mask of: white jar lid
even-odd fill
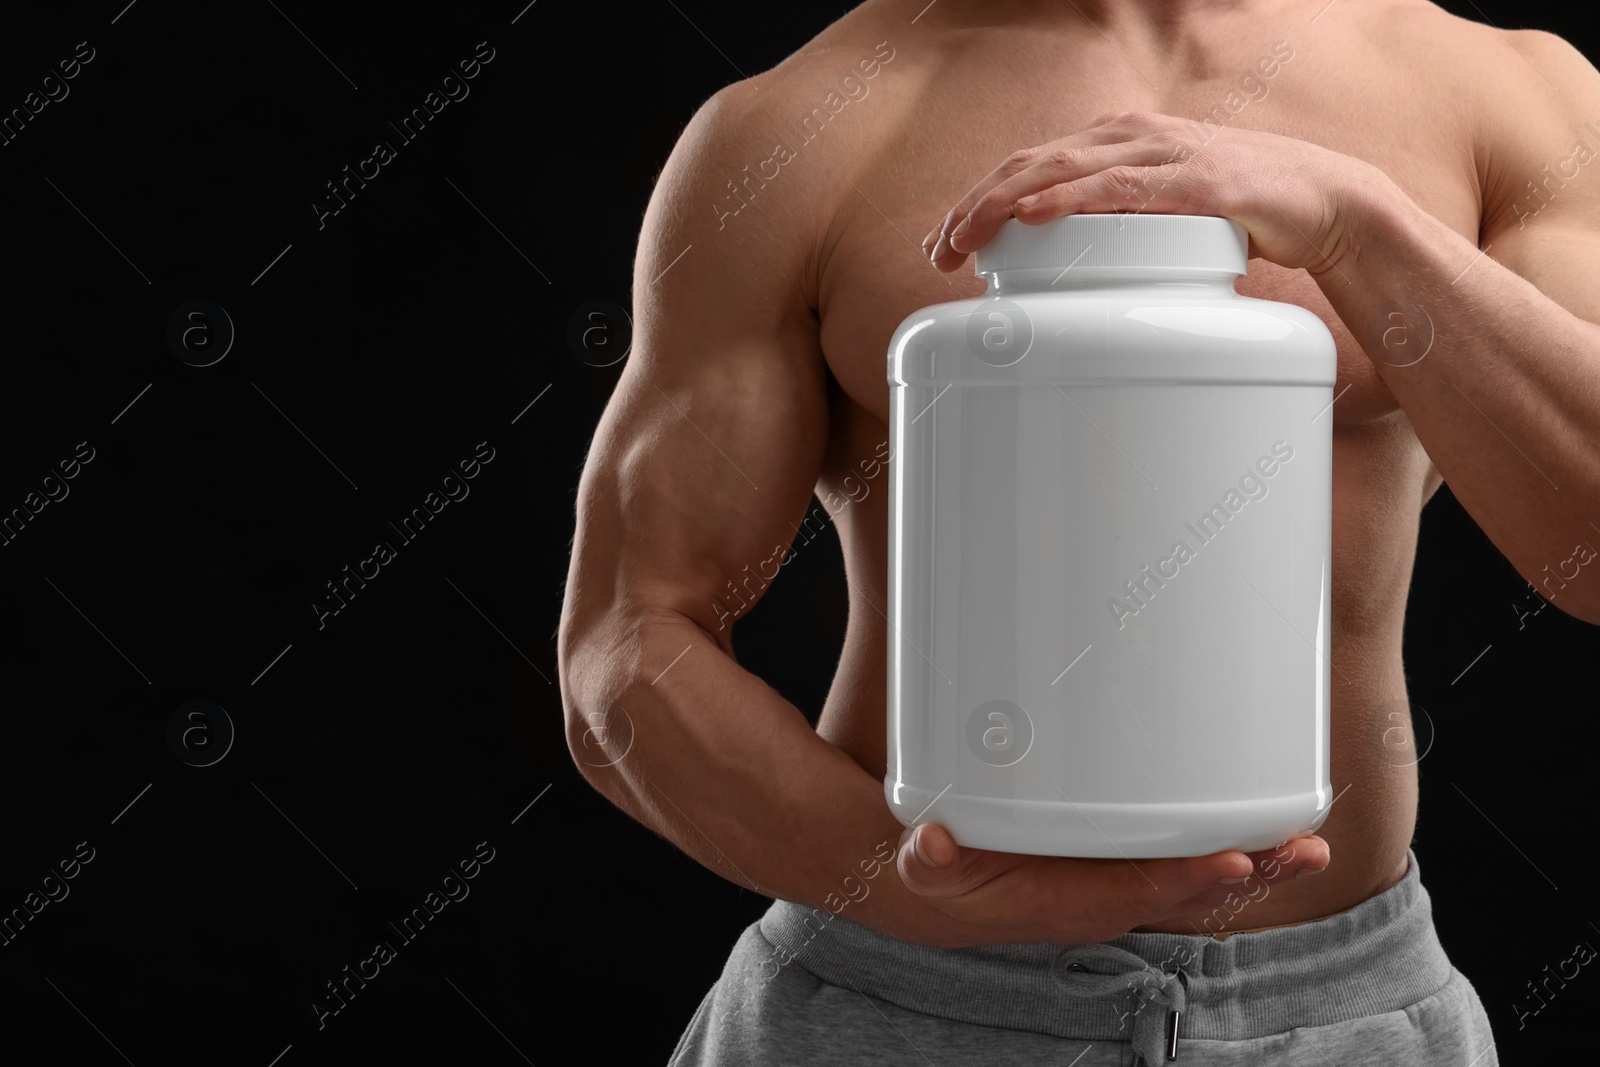
[[[1163,268],[1237,275],[1247,274],[1248,236],[1242,224],[1217,216],[1128,213],[1070,215],[1039,225],[1028,225],[1014,218],[1004,221],[990,240],[974,254],[974,272],[981,277],[1000,271],[1038,269]]]

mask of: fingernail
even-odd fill
[[[960,254],[970,250],[958,246],[965,243],[963,237],[969,228],[971,221],[971,216],[966,216],[950,233],[950,248]]]
[[[1025,209],[1030,208],[1039,202],[1041,196],[1034,194],[1022,198],[1016,201],[1016,205]]]
[[[926,252],[934,245],[940,233],[940,229],[936,226],[935,228],[931,229],[921,244],[921,248]]]
[[[1297,880],[1312,875],[1320,874],[1325,868],[1314,868],[1305,867],[1296,872],[1295,879]]]
[[[1241,884],[1249,880],[1249,876],[1242,878],[1228,878],[1220,879],[1218,884],[1225,885],[1232,885]]]
[[[922,835],[920,828],[913,833],[912,841],[915,852],[920,861],[930,868],[938,869],[942,864],[933,860],[923,847],[922,840]]]
[[[938,242],[930,254],[930,260],[935,262],[944,255],[949,248],[949,238],[941,234]]]

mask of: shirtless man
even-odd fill
[[[601,422],[583,474],[558,651],[570,746],[588,780],[621,808],[711,869],[778,901],[743,940],[685,1036],[674,1062],[940,1062],[1068,1063],[1083,1048],[1081,1067],[1152,1053],[1151,1016],[1222,1062],[1496,1063],[1486,1017],[1472,987],[1442,957],[1409,849],[1417,807],[1417,769],[1384,758],[1385,713],[1406,696],[1400,637],[1421,509],[1443,480],[1516,569],[1566,613],[1600,624],[1600,565],[1564,578],[1600,507],[1600,169],[1600,73],[1559,37],[1465,22],[1422,0],[936,0],[867,0],[774,69],[722,90],[695,115],[663,170],[644,221],[635,270],[635,351]],[[1339,345],[1333,433],[1332,786],[1342,796],[1317,834],[1268,853],[1124,862],[965,852],[934,822],[904,833],[885,803],[886,479],[862,491],[888,440],[887,339],[914,309],[982,292],[968,259],[1004,219],[1127,210],[1228,216],[1249,230],[1252,259],[1240,293],[1300,304],[1322,316]],[[735,661],[731,633],[796,539],[813,491],[827,504],[843,545],[851,602],[843,654],[818,726]],[[1123,986],[1112,946],[1060,968],[1063,947],[1113,940],[1151,967]],[[1248,875],[1249,911],[1216,941],[1204,923]],[[1321,962],[1314,984],[1294,977]]]

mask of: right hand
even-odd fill
[[[1139,860],[1063,858],[961,848],[943,826],[927,822],[903,833],[896,865],[903,883],[917,897],[977,935],[962,934],[962,944],[943,944],[938,947],[1047,941],[1055,943],[1099,942],[1116,938],[1137,927],[1220,905],[1232,893],[1259,895],[1261,884],[1274,885],[1326,868],[1331,854],[1327,842],[1316,835],[1296,838],[1275,849],[1252,853],[1230,850],[1199,857]]]

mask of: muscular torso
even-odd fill
[[[968,5],[940,4],[910,25],[916,5],[867,3],[828,30],[795,64],[797,113],[820,101],[842,73],[886,40],[894,56],[788,168],[812,168],[791,190],[825,197],[810,277],[820,341],[830,376],[830,442],[817,496],[828,502],[842,540],[850,589],[850,622],[839,667],[818,730],[878,779],[885,771],[886,476],[864,477],[888,436],[887,341],[900,320],[921,306],[978,294],[985,287],[966,270],[947,276],[932,269],[917,247],[930,226],[1008,153],[1076,131],[1106,112],[1141,110],[1195,118],[1223,104],[1231,89],[1249,101],[1228,123],[1297,137],[1375,163],[1425,209],[1476,243],[1482,212],[1470,112],[1452,87],[1490,46],[1475,28],[1422,3],[1379,4],[1347,0],[1317,15],[1326,0],[1285,3],[1248,17],[1223,9],[1193,17],[1183,44],[1163,52],[1137,23],[1105,17],[1096,28],[1068,4],[1040,15],[990,4],[981,26]],[[1255,258],[1237,288],[1247,295],[1296,303],[1322,315],[1338,344],[1334,439],[1332,784],[1340,798],[1319,832],[1331,845],[1331,867],[1318,877],[1276,887],[1239,924],[1255,928],[1319,917],[1355,905],[1401,877],[1416,816],[1417,770],[1394,756],[1391,713],[1404,708],[1402,626],[1421,509],[1440,481],[1406,419],[1360,347],[1309,276]],[[1268,80],[1256,65],[1279,41],[1293,51]],[[1141,928],[1192,932],[1207,912]],[[1267,93],[1250,100],[1240,86],[1248,74]]]

